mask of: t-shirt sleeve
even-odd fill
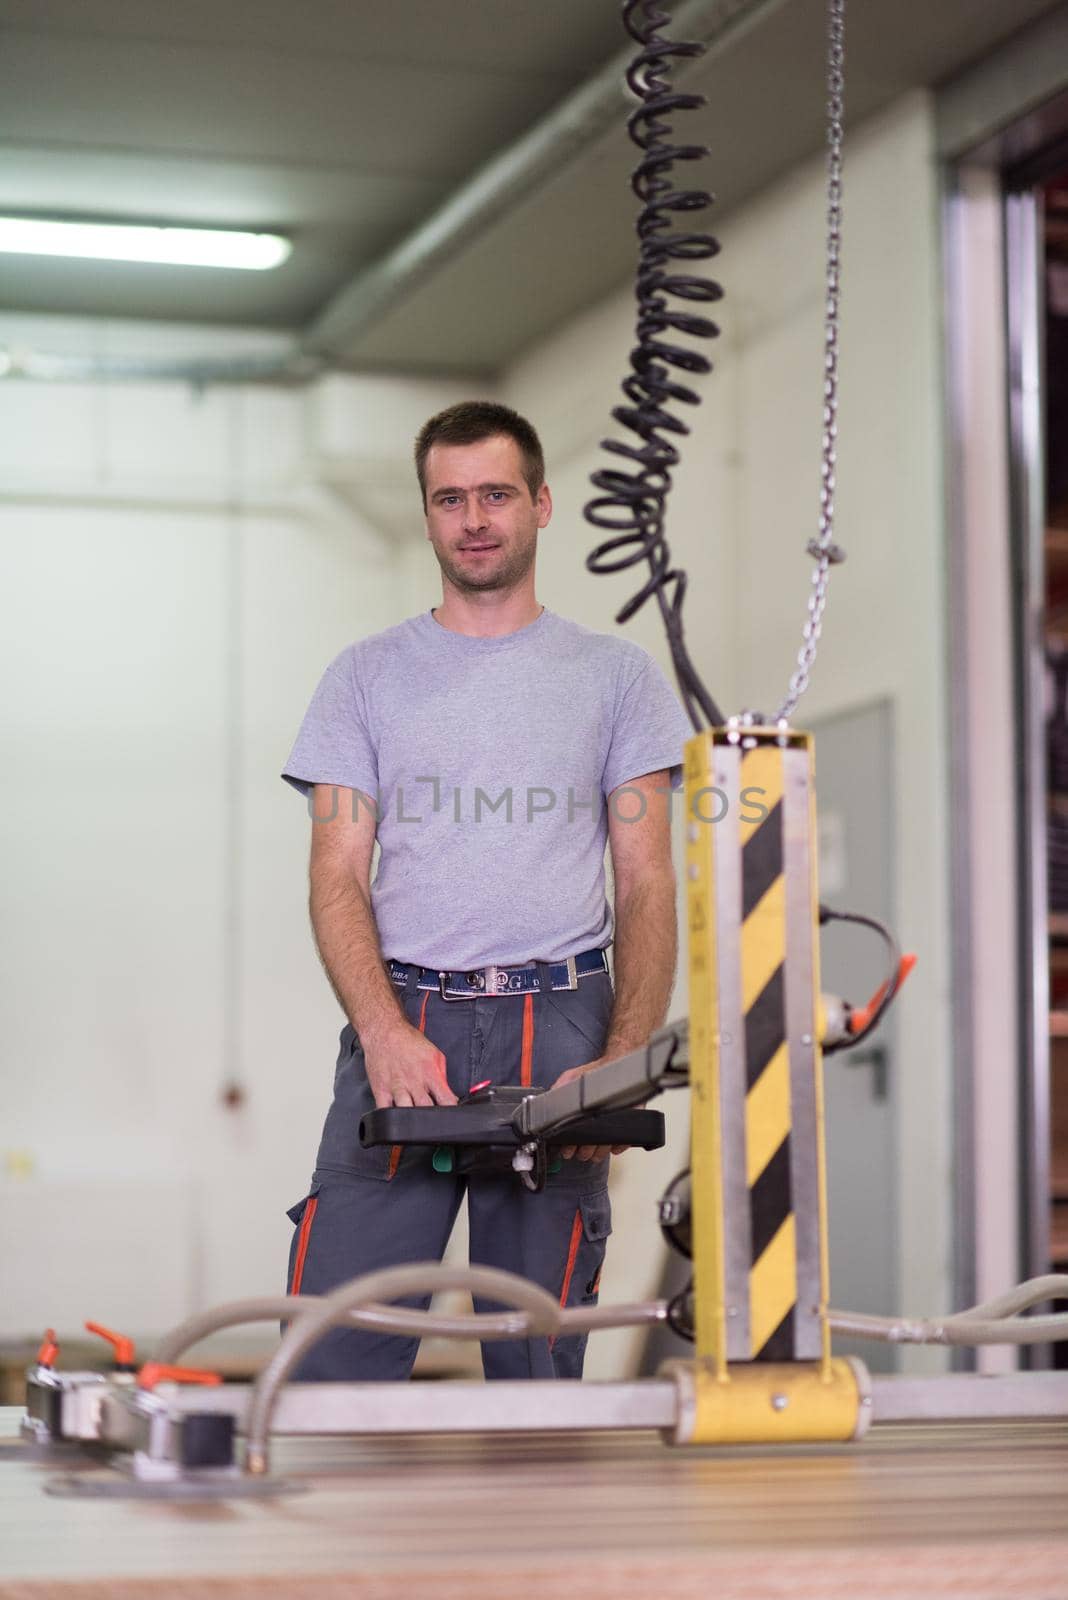
[[[603,779],[603,790],[606,795],[630,780],[667,767],[672,790],[682,785],[683,745],[694,731],[679,699],[656,662],[649,658],[623,692],[617,713]]]
[[[329,784],[358,790],[374,798],[378,790],[378,769],[377,756],[349,660],[342,658],[335,661],[326,669],[307,710],[292,750],[280,776],[306,797],[315,784]]]

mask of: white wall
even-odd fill
[[[320,481],[330,435],[308,392],[244,387],[198,392],[177,384],[0,386],[0,589],[5,597],[0,663],[6,694],[2,855],[6,908],[0,999],[5,1020],[2,1051],[0,1333],[21,1334],[50,1322],[69,1335],[87,1315],[149,1335],[198,1305],[281,1286],[290,1231],[282,1211],[304,1191],[330,1086],[340,1017],[312,949],[306,910],[307,821],[300,800],[277,776],[322,667],[345,643],[394,619],[399,607],[395,545]],[[244,1088],[244,1104],[227,1110],[220,1093],[232,1079]],[[21,321],[16,336],[40,343],[51,330]]]
[[[895,816],[899,864],[896,927],[905,946],[918,949],[921,963],[899,1003],[901,1059],[897,1233],[905,1310],[934,1313],[947,1307],[950,1282],[950,1087],[947,869],[946,665],[941,443],[937,193],[929,101],[917,94],[849,136],[846,155],[837,534],[850,559],[833,573],[826,626],[812,683],[796,724],[886,698],[897,730]],[[693,427],[670,503],[669,536],[674,559],[691,574],[685,614],[690,650],[724,710],[773,709],[783,696],[800,640],[811,567],[803,546],[816,531],[821,405],[824,215],[822,163],[811,161],[718,229],[723,251],[715,266],[726,295],[717,312],[723,335],[708,347],[716,364],[700,408],[686,408]],[[595,447],[608,431],[633,340],[633,309],[629,286],[528,353],[506,376],[505,394],[544,428],[557,510],[542,551],[542,599],[604,629],[638,581],[574,575],[595,537],[581,517],[591,465],[608,461]],[[620,1168],[620,1200],[638,1222],[605,1271],[605,1299],[641,1291],[653,1288],[652,1204],[670,1157]],[[629,629],[670,670],[662,628],[651,604]],[[672,1012],[685,1011],[685,975],[681,973]],[[913,1365],[939,1362],[936,1352],[910,1353]],[[673,1118],[673,1156],[682,1135]]]

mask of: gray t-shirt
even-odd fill
[[[384,955],[444,971],[563,958],[611,941],[613,923],[604,888],[609,803],[621,818],[636,816],[644,803],[638,792],[610,795],[636,777],[670,768],[673,789],[681,784],[682,746],[692,731],[680,702],[652,657],[632,641],[590,629],[546,610],[532,623],[506,636],[476,639],[444,628],[428,611],[347,647],[326,669],[309,707],[282,776],[306,796],[315,783],[358,790],[354,805],[376,805],[379,860],[371,898]]]

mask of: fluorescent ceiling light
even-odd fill
[[[205,267],[264,270],[279,266],[291,254],[291,241],[278,235],[212,229],[62,221],[0,216],[0,252]]]

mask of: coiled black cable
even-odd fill
[[[670,40],[661,31],[670,16],[659,0],[623,0],[623,26],[641,47],[626,71],[627,84],[642,103],[628,118],[628,133],[642,154],[630,181],[643,207],[636,223],[640,249],[637,277],[637,340],[622,387],[627,403],[613,408],[614,419],[637,436],[639,443],[603,440],[603,448],[633,463],[633,470],[606,467],[591,474],[592,485],[601,492],[584,507],[588,522],[615,535],[595,548],[585,563],[591,572],[617,572],[648,559],[650,578],[615,616],[622,625],[655,593],[663,618],[683,703],[695,728],[722,725],[725,719],[692,664],[683,635],[682,608],[687,582],[685,571],[672,567],[665,532],[666,501],[680,452],[670,436],[688,435],[689,427],[668,409],[671,402],[698,404],[701,397],[672,373],[709,373],[713,363],[697,349],[666,340],[664,334],[679,333],[698,338],[715,338],[720,330],[708,317],[669,305],[669,298],[706,304],[722,298],[722,288],[708,277],[674,270],[673,263],[707,260],[719,253],[719,243],[708,233],[676,230],[676,214],[700,211],[713,203],[705,190],[674,188],[671,175],[675,162],[697,160],[709,154],[706,146],[674,143],[669,115],[705,105],[704,95],[674,92],[669,81],[673,59],[702,55],[702,44]]]

